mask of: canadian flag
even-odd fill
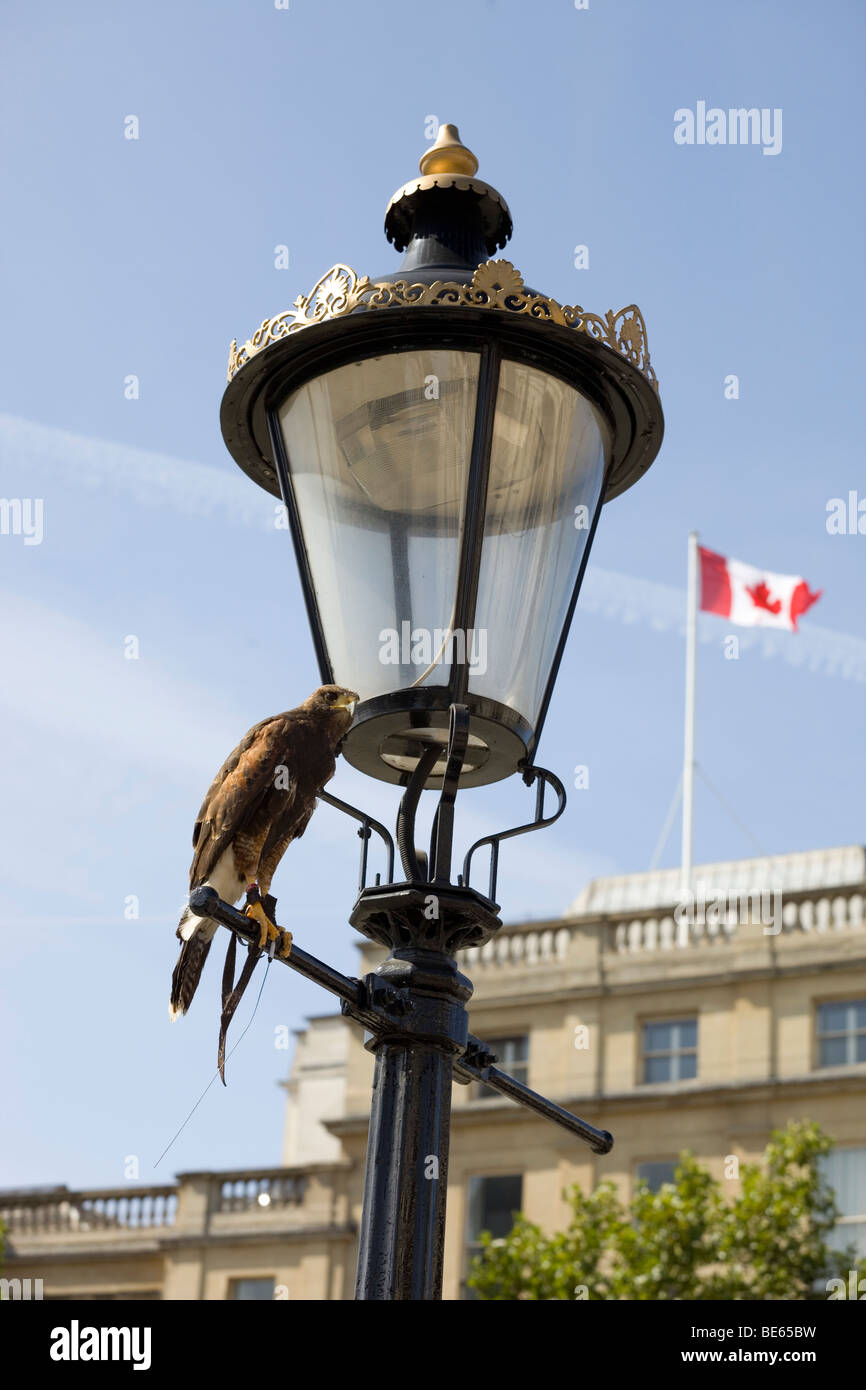
[[[806,581],[798,576],[778,575],[723,556],[698,546],[700,565],[700,609],[726,617],[734,624],[751,626],[758,625],[797,631],[798,618],[819,600],[822,591],[811,592]]]

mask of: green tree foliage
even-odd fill
[[[604,1182],[588,1195],[576,1187],[564,1195],[572,1211],[567,1229],[550,1236],[520,1215],[508,1237],[494,1241],[487,1232],[481,1237],[482,1253],[473,1263],[469,1284],[479,1298],[501,1300],[611,1299],[620,1300],[800,1300],[826,1296],[826,1279],[865,1272],[851,1250],[831,1250],[827,1241],[838,1215],[833,1195],[821,1173],[821,1159],[833,1146],[819,1126],[802,1120],[772,1133],[761,1162],[740,1166],[738,1195],[726,1201],[724,1186],[688,1152],[682,1154],[673,1182],[652,1193],[645,1184],[639,1185],[628,1208],[621,1203],[613,1182]]]

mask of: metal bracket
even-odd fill
[[[461,704],[452,704],[450,708],[449,733],[446,768],[440,797],[431,830],[430,871],[430,881],[434,883],[449,884],[450,880],[453,834],[454,805],[469,739],[470,719],[468,708]]]
[[[427,882],[427,866],[425,861],[422,869],[421,859],[415,846],[415,817],[420,796],[429,775],[440,755],[440,749],[432,744],[421,756],[408,782],[398,809],[396,828],[397,842],[404,871],[409,882]]]
[[[609,1131],[601,1130],[535,1092],[518,1080],[491,1064],[497,1060],[489,1044],[470,1034],[463,1055],[455,1060],[453,1070],[454,1079],[464,1084],[474,1081],[483,1083],[507,1098],[533,1111],[546,1120],[554,1122],[582,1140],[597,1154],[607,1154],[613,1147],[615,1141]]]
[[[552,825],[563,814],[567,799],[563,784],[554,773],[539,767],[529,766],[522,770],[523,781],[529,786],[537,781],[535,820],[503,832],[481,838],[472,845],[465,856],[462,875],[459,881],[465,886],[469,886],[471,863],[474,853],[481,847],[489,845],[491,850],[489,886],[488,897],[495,901],[498,870],[499,845],[502,841]],[[558,806],[554,814],[544,817],[544,799],[545,789],[548,784],[552,786],[558,797]]]
[[[393,985],[375,974],[369,974],[361,980],[363,995],[363,1008],[373,1012],[378,1012],[385,1016],[403,1017],[413,1011],[414,1005],[407,988]],[[346,1006],[343,1010],[351,1017],[351,1010]]]
[[[408,882],[450,883],[450,876],[453,836],[454,804],[469,738],[470,720],[468,708],[461,704],[451,704],[449,714],[449,734],[446,755],[446,765],[439,802],[433,819],[429,860],[415,848],[415,819],[421,794],[432,769],[441,756],[442,749],[434,744],[424,751],[411,775],[399,807],[397,821],[397,841]]]
[[[472,1071],[476,1074],[472,1076],[467,1074],[455,1075],[455,1080],[464,1085],[468,1085],[473,1080],[486,1080],[489,1069],[499,1060],[498,1056],[487,1043],[470,1034],[467,1043],[466,1050],[461,1060],[466,1073]]]
[[[442,746],[432,745],[423,752],[409,778],[397,812],[396,839],[404,872],[408,883],[450,884],[455,800],[469,739],[470,717],[466,705],[452,704],[450,708],[449,734],[441,793],[432,824],[429,858],[415,847],[415,821],[420,798],[433,767],[442,755]],[[562,782],[554,773],[540,767],[528,766],[522,769],[523,780],[529,786],[537,784],[535,817],[533,821],[480,839],[471,846],[464,858],[462,875],[458,876],[458,886],[469,887],[472,858],[477,850],[488,845],[491,851],[488,898],[495,903],[500,842],[551,825],[563,814],[567,798]],[[359,835],[362,841],[359,877],[359,893],[366,889],[370,833],[375,831],[385,843],[388,859],[386,884],[394,884],[395,850],[394,841],[385,826],[368,814],[322,789],[318,794],[322,800],[360,822]],[[552,815],[543,815],[546,785],[553,787],[558,799],[558,807]],[[375,885],[380,886],[382,875],[376,874]]]
[[[379,822],[366,813],[322,789],[318,794],[320,798],[340,811],[361,822],[358,834],[362,841],[359,877],[359,891],[363,891],[366,886],[369,840],[372,831],[376,831],[385,843],[388,856],[388,875],[387,882],[393,882],[395,855],[394,842],[388,830]],[[376,883],[380,883],[380,875],[376,874]]]

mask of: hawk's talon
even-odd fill
[[[259,923],[260,929],[260,936],[258,944],[259,950],[264,950],[270,942],[276,942],[281,940],[283,933],[270,919],[260,901],[255,901],[248,904],[243,914]]]

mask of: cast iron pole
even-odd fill
[[[466,1050],[469,1020],[464,1007],[473,990],[469,981],[458,971],[455,959],[444,952],[411,948],[388,957],[375,976],[399,992],[393,1025],[368,1044],[376,1055],[355,1297],[360,1300],[436,1300],[441,1298],[452,1090],[454,1059]]]

